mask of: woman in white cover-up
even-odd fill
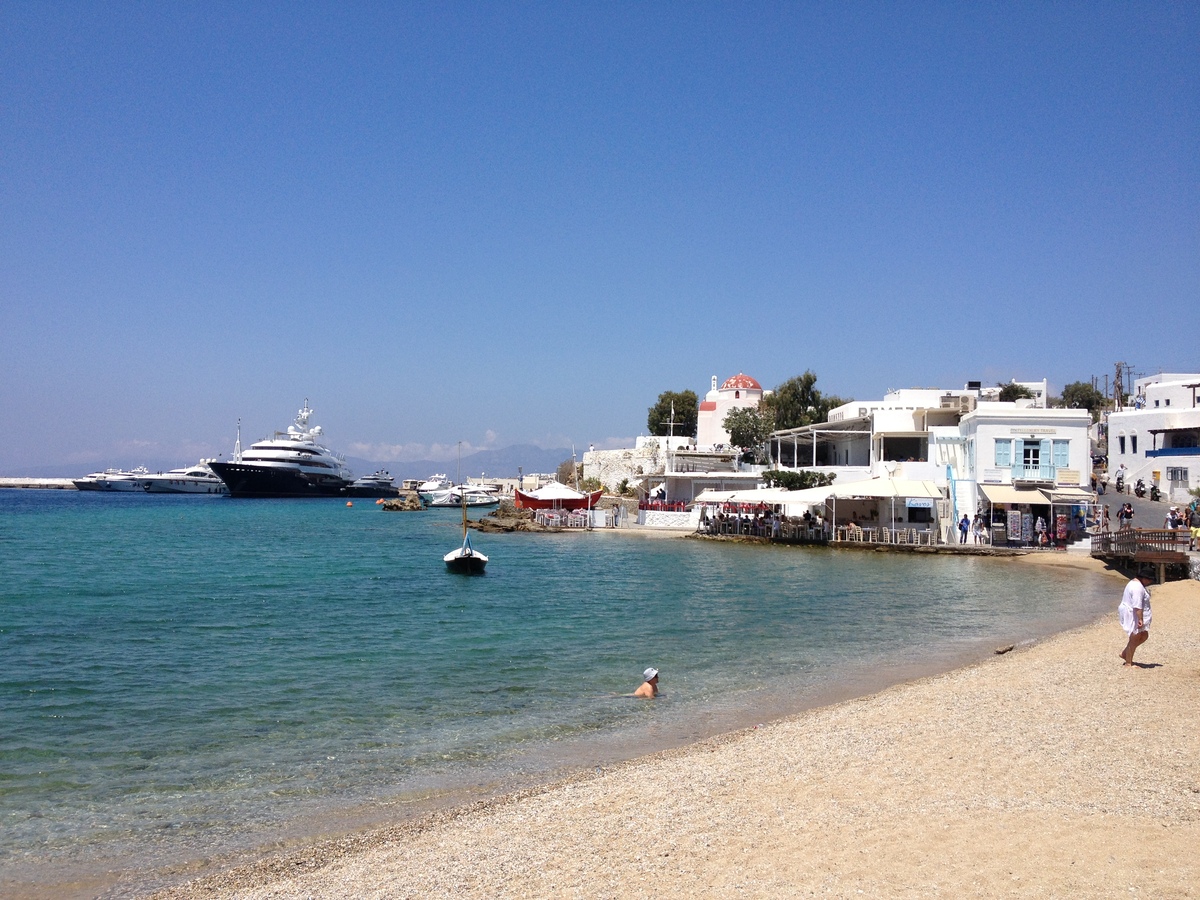
[[[1153,580],[1148,575],[1138,575],[1126,585],[1118,610],[1120,624],[1129,636],[1126,647],[1119,655],[1124,661],[1124,665],[1130,667],[1134,666],[1133,658],[1135,650],[1149,638],[1148,630],[1152,616],[1149,591],[1146,586]]]

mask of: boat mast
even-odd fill
[[[460,492],[460,502],[462,514],[462,526],[463,542],[464,548],[468,546],[467,510],[466,493],[460,480],[459,488]],[[458,443],[458,468],[456,475],[457,480],[461,478],[461,440]]]

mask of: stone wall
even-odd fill
[[[632,449],[589,451],[583,454],[583,478],[597,478],[608,492],[615,493],[623,480],[628,479],[632,488],[637,482],[637,476],[645,474],[660,474],[664,472],[665,464],[664,454],[655,446]]]
[[[653,510],[643,510],[638,512],[638,523],[648,527],[673,528],[689,528],[694,530],[698,528],[700,511],[698,507],[690,511],[680,512]]]

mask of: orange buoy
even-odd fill
[[[346,506],[348,507],[352,507],[353,505],[354,504],[350,501],[347,501]]]

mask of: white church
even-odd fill
[[[764,395],[763,388],[755,378],[740,372],[726,380],[718,387],[717,376],[712,376],[711,389],[700,404],[698,414],[696,444],[698,450],[726,449],[730,442],[730,436],[723,424],[726,417],[733,410],[743,408],[757,408]]]

